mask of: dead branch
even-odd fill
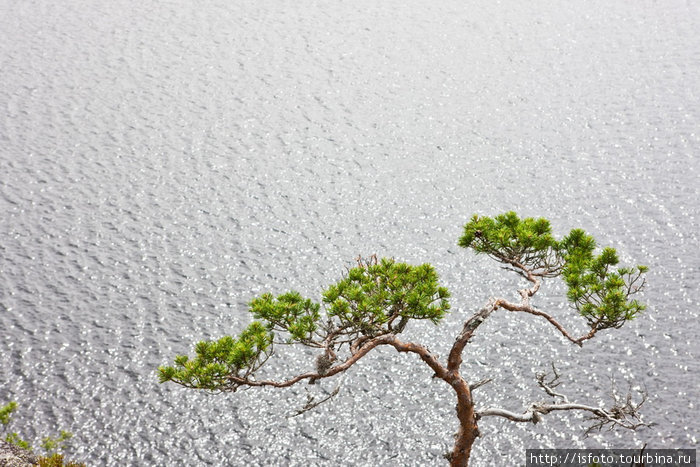
[[[320,400],[316,400],[315,396],[307,393],[307,401],[305,405],[301,408],[297,410],[294,414],[289,415],[287,418],[290,418],[298,416],[313,409],[326,402],[334,397],[339,393],[342,381],[336,385],[336,386],[332,392],[327,396]]]
[[[549,380],[544,372],[536,375],[539,386],[550,396],[561,401],[557,403],[534,403],[523,413],[517,413],[498,408],[490,408],[477,412],[480,418],[490,416],[499,416],[515,422],[531,422],[535,424],[539,422],[542,416],[557,411],[583,411],[591,414],[585,419],[594,423],[584,431],[584,437],[607,426],[609,430],[617,426],[633,430],[649,425],[641,421],[639,410],[647,398],[646,392],[641,392],[642,398],[639,403],[634,403],[630,391],[623,397],[619,396],[613,386],[613,405],[609,409],[570,402],[567,396],[554,390],[560,384],[558,372],[552,363],[553,374]]]
[[[493,379],[491,378],[486,378],[470,385],[469,388],[472,392],[476,389],[480,387],[493,381]]]

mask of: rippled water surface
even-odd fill
[[[498,314],[483,325],[468,352],[464,369],[473,381],[491,375],[495,382],[476,391],[479,407],[499,406],[518,411],[544,396],[534,388],[534,374],[557,361],[572,399],[606,402],[612,379],[622,390],[645,387],[651,396],[643,411],[651,429],[581,438],[583,418],[550,416],[538,426],[483,419],[473,466],[512,465],[523,461],[526,447],[698,447],[699,299],[700,7],[691,1],[477,2],[451,1],[171,1],[0,0],[0,402],[17,399],[21,409],[11,428],[37,440],[62,428],[76,434],[69,454],[92,465],[439,465],[456,429],[453,395],[418,359],[381,349],[350,372],[336,401],[297,418],[289,418],[306,400],[307,387],[210,396],[159,383],[154,370],[177,354],[191,352],[193,341],[237,332],[249,322],[245,303],[258,293],[295,289],[313,298],[359,254],[377,253],[413,263],[432,262],[453,294],[453,311],[441,327],[415,325],[406,335],[444,356],[464,317],[496,294],[510,297],[519,283],[492,263],[455,247],[460,228],[472,213],[494,214],[512,209],[524,215],[549,217],[559,235],[580,226],[619,251],[625,261],[649,264],[648,313],[621,330],[605,333],[582,349],[572,348],[534,317]],[[584,328],[556,298],[561,289],[553,285],[537,303],[580,332]],[[300,352],[274,367],[281,375],[309,367],[312,355]]]

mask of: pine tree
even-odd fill
[[[450,309],[450,292],[440,285],[436,270],[429,263],[415,266],[384,258],[357,259],[357,265],[324,291],[319,304],[294,292],[278,295],[264,294],[250,301],[250,311],[255,319],[238,337],[225,336],[215,341],[202,341],[195,346],[195,357],[177,356],[173,366],[159,367],[160,382],[175,382],[187,388],[229,393],[243,387],[286,387],[342,374],[375,348],[389,345],[398,351],[416,354],[442,380],[455,391],[459,426],[453,449],[447,456],[452,466],[468,466],[472,446],[479,434],[478,423],[487,416],[499,416],[515,422],[538,422],[544,415],[556,411],[587,411],[593,423],[587,430],[615,427],[635,429],[643,425],[638,410],[644,400],[634,404],[631,397],[615,400],[612,407],[606,408],[570,402],[566,396],[556,391],[559,375],[553,367],[553,376],[537,375],[537,383],[551,398],[551,403],[533,403],[522,414],[496,408],[478,409],[473,396],[474,390],[490,381],[468,382],[460,371],[464,350],[479,327],[491,314],[499,310],[530,314],[551,324],[554,330],[579,347],[603,330],[618,328],[642,312],[646,306],[631,297],[644,288],[646,266],[618,267],[619,259],[614,248],[605,248],[596,253],[596,241],[582,230],[576,228],[560,240],[555,239],[548,219],[519,218],[513,211],[492,218],[474,215],[464,227],[459,246],[487,255],[526,280],[529,285],[519,291],[520,301],[492,298],[465,322],[446,359],[442,361],[423,344],[400,339],[400,335],[413,320],[426,320],[439,325]],[[574,336],[552,315],[536,307],[532,302],[544,279],[562,278],[568,289],[567,298],[573,311],[585,321],[589,330],[581,336]],[[275,344],[283,343],[319,349],[313,370],[281,379],[259,378],[264,364],[276,354]],[[314,408],[319,402],[310,401],[300,412]]]

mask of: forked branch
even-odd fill
[[[330,393],[325,397],[319,400],[313,395],[307,393],[307,401],[304,406],[299,409],[293,414],[287,417],[288,418],[295,417],[309,411],[314,409],[320,405],[328,401],[334,397],[339,393],[341,386],[342,382],[339,382],[331,393]]]
[[[560,402],[548,403],[540,402],[531,404],[525,412],[518,413],[498,408],[490,408],[478,412],[478,417],[497,416],[516,422],[531,422],[535,424],[542,420],[542,416],[557,411],[582,411],[590,413],[586,420],[594,422],[585,431],[583,435],[587,436],[595,431],[599,431],[606,427],[610,430],[615,427],[619,427],[634,430],[644,426],[650,426],[641,420],[639,410],[646,400],[648,395],[644,392],[641,393],[641,402],[634,403],[630,391],[624,397],[620,397],[613,388],[613,407],[605,408],[570,402],[567,396],[554,390],[559,384],[559,375],[553,365],[554,375],[547,381],[547,374],[541,373],[536,376],[539,386],[550,396],[561,401]]]
[[[251,387],[264,386],[268,386],[280,388],[291,386],[307,379],[312,381],[333,376],[345,371],[358,361],[374,348],[380,345],[391,343],[395,337],[392,333],[367,340],[361,347],[346,360],[322,372],[315,371],[304,373],[282,381],[268,380],[258,380],[251,378],[243,378],[231,375],[229,379],[231,388],[228,390],[235,391],[238,387],[245,386]]]

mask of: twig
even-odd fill
[[[493,381],[493,379],[491,378],[486,378],[470,385],[469,388],[472,392],[476,389],[480,387]]]
[[[342,379],[336,386],[334,390],[326,397],[320,400],[316,401],[314,396],[310,394],[307,394],[307,401],[305,405],[301,408],[297,410],[294,414],[288,415],[287,418],[295,417],[313,409],[324,403],[334,397],[338,394],[342,383]]]

